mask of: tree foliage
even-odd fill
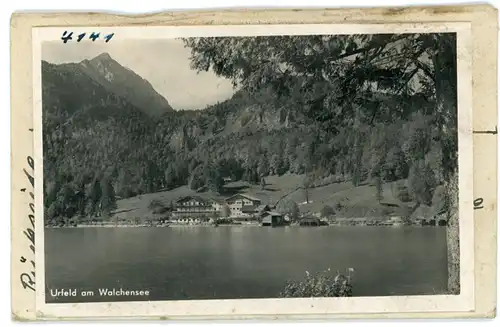
[[[379,203],[383,198],[383,188],[381,178],[380,176],[375,176],[374,181],[376,192],[376,198]]]
[[[451,33],[431,33],[427,34],[403,34],[287,36],[191,38],[183,41],[191,50],[192,67],[200,71],[212,70],[218,75],[232,80],[235,85],[250,93],[269,89],[277,106],[298,106],[306,117],[318,122],[321,142],[333,139],[341,158],[336,165],[342,177],[349,175],[354,186],[358,186],[370,175],[377,178],[377,199],[381,197],[381,180],[392,181],[408,176],[410,195],[417,204],[431,205],[435,187],[451,180],[457,168],[457,95],[456,36]],[[310,161],[304,161],[306,171],[311,170],[318,148],[313,141],[308,149]],[[378,134],[377,123],[383,124],[389,131],[394,132],[391,136]],[[457,248],[459,239],[453,240],[449,237],[449,247]],[[368,146],[365,140],[371,136],[372,143]]]
[[[276,210],[280,213],[284,215],[289,215],[292,220],[294,221],[298,219],[300,211],[298,205],[295,201],[285,198],[279,202],[276,208]]]
[[[378,35],[340,35],[201,38],[183,40],[191,52],[192,67],[198,70],[210,70],[233,81],[238,90],[232,98],[196,111],[169,112],[159,117],[151,117],[124,100],[104,91],[74,72],[70,66],[42,65],[43,93],[43,120],[44,178],[46,218],[55,221],[77,215],[97,217],[113,210],[112,197],[128,197],[187,185],[196,190],[204,187],[214,192],[223,191],[223,177],[257,184],[269,175],[304,174],[316,181],[331,177],[333,181],[349,181],[357,187],[379,175],[382,184],[408,178],[408,195],[400,190],[402,201],[410,197],[422,203],[431,203],[435,188],[446,182],[457,166],[456,93],[456,65],[455,36],[451,34],[414,34]],[[307,180],[303,186],[307,191],[314,181]]]
[[[111,185],[111,181],[107,178],[100,180],[99,176],[77,180],[70,175],[66,174],[57,178],[50,186],[46,193],[47,193],[45,217],[45,223],[59,225],[74,222],[72,219],[78,216],[84,216],[96,218],[102,216],[109,216],[112,211],[116,209],[116,198],[113,186]]]
[[[430,97],[439,102],[447,92],[451,93],[456,92],[456,77],[453,73],[456,63],[455,39],[453,34],[376,34],[372,35],[341,35],[237,37],[191,38],[183,40],[191,50],[192,67],[198,70],[213,70],[216,74],[231,79],[234,84],[250,91],[256,91],[271,88],[278,98],[300,103],[305,105],[305,111],[318,120],[327,123],[334,121],[356,125],[363,121],[368,122],[378,121],[387,122],[388,118],[408,115],[412,110],[390,110],[403,104],[404,97],[414,95]],[[374,89],[385,91],[386,95],[400,95],[386,99],[379,99],[372,94]],[[449,106],[450,112],[440,112],[442,121],[454,117],[453,106]],[[324,129],[334,129],[339,127],[330,125]],[[413,78],[417,75],[420,83],[415,83]]]
[[[432,199],[434,190],[436,186],[434,174],[430,168],[423,160],[419,160],[413,164],[410,170],[408,181],[410,193],[415,202],[422,204],[428,205],[432,205]]]
[[[379,34],[375,35],[361,35],[331,36],[327,35],[307,36],[225,37],[184,39],[185,45],[191,49],[192,67],[201,71],[213,70],[216,74],[231,79],[235,85],[249,92],[258,92],[269,88],[274,95],[273,100],[282,105],[301,105],[305,114],[321,124],[323,133],[340,134],[343,128],[354,128],[358,132],[354,134],[354,165],[351,171],[355,185],[362,177],[359,151],[362,127],[379,122],[386,124],[400,119],[407,120],[415,111],[428,120],[417,119],[416,124],[412,124],[407,146],[413,160],[421,160],[429,148],[429,133],[437,136],[442,144],[443,160],[448,175],[455,167],[456,151],[456,55],[455,35],[451,34]],[[404,174],[404,166],[398,166],[400,173]]]
[[[288,281],[279,296],[286,298],[296,298],[325,297],[352,297],[352,284],[349,278],[343,275],[332,276],[327,272],[319,273],[312,275],[306,272],[306,275],[302,280]]]
[[[230,210],[229,206],[226,204],[224,204],[221,208],[221,217],[229,217],[231,213]]]

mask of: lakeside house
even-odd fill
[[[445,226],[448,224],[448,220],[446,211],[441,211],[436,213],[430,206],[420,205],[415,211],[412,216],[413,219],[417,224],[425,226]]]
[[[261,200],[255,197],[249,195],[243,194],[236,194],[224,200],[229,207],[230,213],[230,218],[249,218],[259,214],[258,210],[262,204]]]
[[[210,199],[211,202],[212,200],[212,206],[214,207],[217,214],[222,214],[223,210],[222,208],[226,205],[225,201],[224,200],[216,199]]]
[[[261,203],[263,202],[259,199],[245,194],[236,194],[224,200],[211,198],[209,199],[205,199],[200,196],[186,196],[179,199],[175,202],[175,208],[172,213],[172,216],[176,218],[189,217],[198,217],[203,216],[207,217],[220,216],[223,212],[223,207],[226,206],[229,208],[229,218],[241,220],[258,217],[262,217],[265,212],[270,210],[269,206]]]
[[[204,199],[199,196],[186,196],[179,199],[175,202],[175,209],[172,213],[172,216],[177,218],[184,217],[199,217],[203,216],[210,217],[218,214],[220,209],[217,202],[212,199]]]

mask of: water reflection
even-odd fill
[[[203,227],[148,228],[97,228],[47,229],[45,234],[46,246],[46,279],[48,288],[85,287],[89,288],[108,287],[146,288],[152,290],[149,300],[274,297],[281,291],[285,280],[303,277],[306,270],[312,272],[331,269],[332,273],[352,267],[356,269],[354,284],[354,296],[412,295],[444,292],[447,282],[445,229],[441,228],[340,227],[294,228],[232,227],[221,226],[217,228]],[[98,301],[103,299],[93,298],[87,300]]]

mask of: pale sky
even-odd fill
[[[175,110],[196,109],[202,109],[209,105],[230,98],[234,92],[230,81],[216,76],[213,72],[199,72],[190,69],[190,48],[185,48],[181,40],[163,40],[153,40],[115,41],[108,43],[101,42],[93,44],[72,42],[65,43],[57,42],[45,42],[42,47],[42,60],[54,63],[80,62],[85,59],[91,59],[104,52],[108,53],[115,60],[123,66],[129,68],[142,77],[150,82],[155,90],[166,98],[169,103]]]

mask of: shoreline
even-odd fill
[[[185,220],[141,220],[137,218],[129,220],[103,220],[89,219],[78,222],[76,221],[67,221],[59,225],[45,225],[45,228],[135,228],[143,227],[160,228],[176,228],[207,227],[214,228],[227,226],[228,227],[269,227],[273,228],[286,227],[305,227],[309,228],[314,227],[387,227],[396,228],[408,226],[427,227],[445,227],[446,225],[436,224],[423,224],[422,220],[408,221],[404,221],[401,219],[386,219],[379,217],[365,217],[339,218],[331,221],[317,218],[311,219],[306,217],[293,222],[286,222],[282,224],[273,226],[263,226],[261,221],[255,220],[222,219],[216,222],[211,220],[202,221],[196,220],[189,221]]]
[[[44,228],[49,229],[74,228],[208,228],[231,227],[231,228],[238,227],[250,228],[251,227],[255,228],[259,227],[266,228],[315,228],[353,227],[390,228],[415,227],[423,227],[427,228],[446,227],[446,226],[424,226],[416,224],[408,225],[367,225],[345,224],[333,224],[318,226],[305,226],[293,225],[277,226],[273,227],[269,226],[263,226],[259,224],[225,224],[216,226],[207,224],[170,224],[153,226],[144,224],[134,225],[118,224],[120,225],[108,225],[104,224],[100,225],[93,225],[81,224],[83,225],[71,226],[44,226]]]

